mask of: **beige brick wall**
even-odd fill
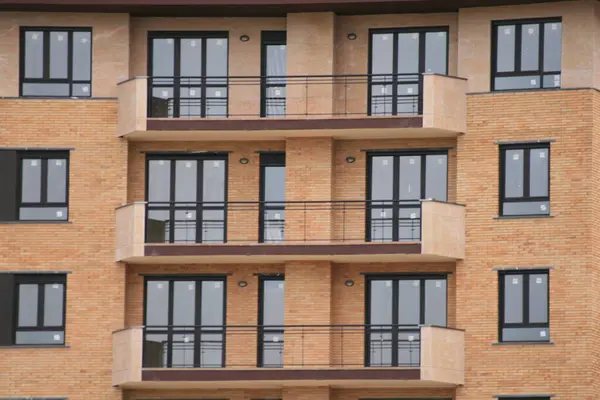
[[[129,67],[129,16],[125,14],[85,14],[63,13],[14,13],[2,12],[0,16],[0,79],[3,83],[0,87],[0,97],[14,97],[19,96],[19,37],[20,27],[92,27],[92,97],[117,97],[116,84],[121,81],[127,79]]]
[[[0,147],[59,148],[73,148],[70,154],[69,223],[53,224],[0,224],[0,271],[72,271],[67,280],[66,329],[66,343],[70,348],[44,349],[0,349],[0,397],[43,397],[64,396],[74,400],[94,399],[115,400],[120,397],[119,392],[111,387],[112,349],[111,332],[124,326],[124,266],[114,264],[115,222],[115,208],[126,200],[127,143],[113,139],[116,126],[116,102],[105,100],[0,100]]]

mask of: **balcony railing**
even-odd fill
[[[420,326],[382,325],[296,325],[274,326],[191,326],[146,326],[144,330],[143,353],[143,368],[194,368],[257,367],[271,368],[300,367],[420,367]],[[227,344],[252,343],[256,344],[256,353],[251,354],[254,360],[249,362],[245,353],[233,345],[234,350],[227,350]],[[325,352],[326,358],[318,354],[320,350]]]
[[[418,74],[372,74],[364,75],[261,76],[197,77],[185,76],[172,77],[160,76],[148,77],[148,91],[149,99],[148,118],[234,118],[267,117],[277,118],[315,116],[313,117],[352,116],[410,116],[423,114],[423,76]]]
[[[421,201],[380,200],[368,201],[358,200],[354,201],[297,201],[275,202],[146,202],[146,243],[204,243],[208,244],[229,243],[245,244],[251,243],[320,242],[341,242],[346,243],[419,241],[421,237]]]

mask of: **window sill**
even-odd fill
[[[494,346],[502,346],[523,345],[553,345],[556,343],[553,341],[548,341],[544,342],[540,341],[540,342],[533,341],[513,342],[496,342],[498,341],[490,343]]]
[[[22,221],[0,221],[0,224],[70,224],[73,222],[69,221],[64,221],[44,220],[26,220]]]
[[[512,216],[494,216],[493,219],[496,220],[505,220],[519,219],[523,219],[550,218],[554,218],[554,215],[516,215]]]
[[[0,349],[17,349],[36,348],[71,348],[71,346],[69,345],[63,344],[59,345],[49,344],[32,344],[30,345],[16,345],[4,346],[0,346]]]

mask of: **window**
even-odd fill
[[[261,117],[282,117],[286,115],[286,56],[286,31],[263,31],[261,36],[262,46],[261,77],[262,94],[261,101]]]
[[[91,28],[31,28],[21,28],[21,66],[20,70],[21,82],[21,96],[78,97],[91,97],[92,33]]]
[[[419,325],[427,324],[446,327],[447,311],[447,284],[445,275],[435,276],[370,277],[367,281],[367,299],[366,316],[367,332],[366,365],[379,367],[392,366],[415,366],[419,364],[420,354],[420,334]]]
[[[260,166],[261,170],[260,181],[260,209],[261,207],[259,226],[259,242],[264,243],[272,243],[283,242],[285,239],[285,153],[264,153],[260,155]]]
[[[430,198],[441,201],[447,201],[447,168],[448,158],[447,151],[437,151],[417,152],[407,151],[396,153],[370,153],[368,157],[367,186],[368,211],[367,216],[367,241],[379,242],[420,240],[420,200]]]
[[[369,115],[411,115],[422,114],[422,73],[430,73],[447,74],[448,62],[448,27],[443,27],[375,30],[370,31],[370,55],[369,70],[371,75],[369,87]]]
[[[499,311],[500,319],[499,335],[501,342],[549,342],[549,276],[547,270],[536,270],[520,271],[503,272],[499,274],[500,282],[500,307]]]
[[[285,282],[284,277],[280,276],[274,277],[262,276],[259,282],[259,326],[258,349],[258,367],[274,368],[283,367],[284,363],[284,316]]]
[[[222,243],[226,241],[226,217],[227,155],[179,155],[149,154],[147,160],[147,220],[146,243]]]
[[[514,145],[504,145],[500,147],[500,215],[507,216],[550,215],[549,191],[550,147],[549,143],[537,143],[529,145],[518,144]]]
[[[67,152],[20,152],[20,182],[19,205],[19,220],[68,220],[68,162],[69,158]]]
[[[65,344],[65,322],[66,280],[65,275],[17,275],[15,279],[16,285],[16,318],[14,343],[18,345],[39,344]]]
[[[183,368],[192,367],[219,368],[224,366],[225,358],[225,341],[224,334],[225,312],[225,289],[226,281],[224,277],[200,277],[166,277],[146,278],[145,287],[144,339],[143,364],[144,368]]]
[[[170,117],[176,118],[183,117],[203,118],[208,117],[227,117],[228,101],[228,39],[227,32],[149,32],[149,87],[150,98],[149,117],[165,118]]]
[[[553,19],[521,21],[501,21],[493,23],[492,76],[492,90],[555,88],[561,88],[561,44],[562,26],[560,17]]]

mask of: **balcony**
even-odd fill
[[[253,202],[151,203],[139,202],[119,207],[116,212],[117,227],[116,260],[132,264],[155,263],[276,263],[301,260],[328,260],[334,262],[434,262],[453,261],[464,258],[465,246],[465,211],[462,205],[424,200],[420,201],[295,201],[276,203]]]
[[[287,326],[153,326],[130,328],[113,333],[113,385],[128,389],[156,389],[176,387],[180,389],[211,388],[278,388],[288,385],[300,386],[373,387],[453,387],[464,384],[464,331],[433,326],[412,327],[392,325],[327,325]]]
[[[434,74],[416,75],[395,74],[391,75],[348,75],[257,77],[137,77],[119,84],[119,117],[117,135],[133,141],[246,140],[265,140],[304,136],[325,136],[343,139],[360,138],[413,138],[454,137],[466,131],[466,97],[467,83],[464,79]]]

